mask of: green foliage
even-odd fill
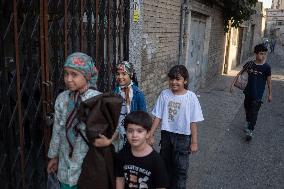
[[[253,8],[257,2],[257,0],[223,0],[224,18],[224,23],[225,27],[224,29],[226,33],[229,29],[230,25],[233,27],[239,27],[239,26],[242,22],[250,19],[250,16],[256,12]],[[215,0],[216,2],[220,2],[219,0]]]

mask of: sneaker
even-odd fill
[[[249,131],[248,127],[246,125],[243,130],[245,133],[248,133]]]
[[[247,129],[249,130],[246,132],[246,137],[247,141],[250,141],[252,138],[253,134],[252,130]]]
[[[248,128],[249,124],[248,121],[244,127],[243,131],[246,133],[250,130]]]

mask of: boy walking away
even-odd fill
[[[254,50],[255,56],[255,60],[251,67],[248,70],[248,83],[246,87],[243,92],[245,96],[244,102],[244,106],[246,115],[246,120],[247,122],[245,126],[246,138],[249,142],[252,138],[254,129],[256,124],[258,113],[262,103],[262,99],[265,88],[266,82],[268,86],[268,96],[267,98],[268,102],[272,102],[272,98],[271,75],[271,69],[270,65],[266,62],[266,58],[268,49],[266,48],[264,44],[260,44],[255,46]],[[232,85],[231,87],[231,93],[232,91]]]
[[[189,164],[189,152],[196,153],[198,148],[197,141],[197,122],[204,120],[200,105],[196,95],[192,92],[188,90],[188,80],[189,76],[186,67],[182,65],[177,65],[172,67],[168,74],[170,88],[162,91],[158,99],[152,112],[155,117],[153,122],[151,132],[150,130],[151,138],[150,143],[154,144],[154,133],[160,122],[161,122],[161,149],[160,153],[165,162],[170,180],[170,189],[186,189],[186,183]]]
[[[151,189],[162,189],[168,187],[168,180],[164,163],[162,159],[156,151],[147,143],[147,139],[149,139],[149,133],[151,126],[152,121],[151,117],[148,113],[141,111],[135,111],[128,114],[125,118],[124,124],[126,132],[127,139],[130,145],[130,148],[123,148],[118,154],[117,160],[116,175],[116,189],[144,188]]]

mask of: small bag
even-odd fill
[[[244,72],[238,75],[236,80],[234,84],[234,86],[240,89],[240,90],[244,90],[247,84],[248,80],[248,75],[247,71],[244,71]]]
[[[55,173],[52,173],[48,174],[46,189],[60,189],[60,183]]]
[[[248,65],[243,68],[240,72],[240,73],[235,80],[234,85],[236,87],[240,89],[240,90],[244,90],[247,85],[248,81],[248,72],[247,72],[250,67],[252,66],[253,62],[254,61],[252,61],[248,63]]]

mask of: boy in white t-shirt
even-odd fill
[[[182,65],[177,65],[172,67],[168,74],[170,88],[162,91],[156,103],[152,113],[155,116],[150,133],[151,137],[150,143],[154,144],[154,133],[161,121],[161,148],[160,153],[164,160],[166,165],[170,180],[170,189],[186,189],[186,184],[189,161],[189,152],[195,153],[198,149],[197,142],[197,122],[204,120],[200,105],[196,95],[192,92],[188,90],[188,80],[189,76],[186,67]]]

